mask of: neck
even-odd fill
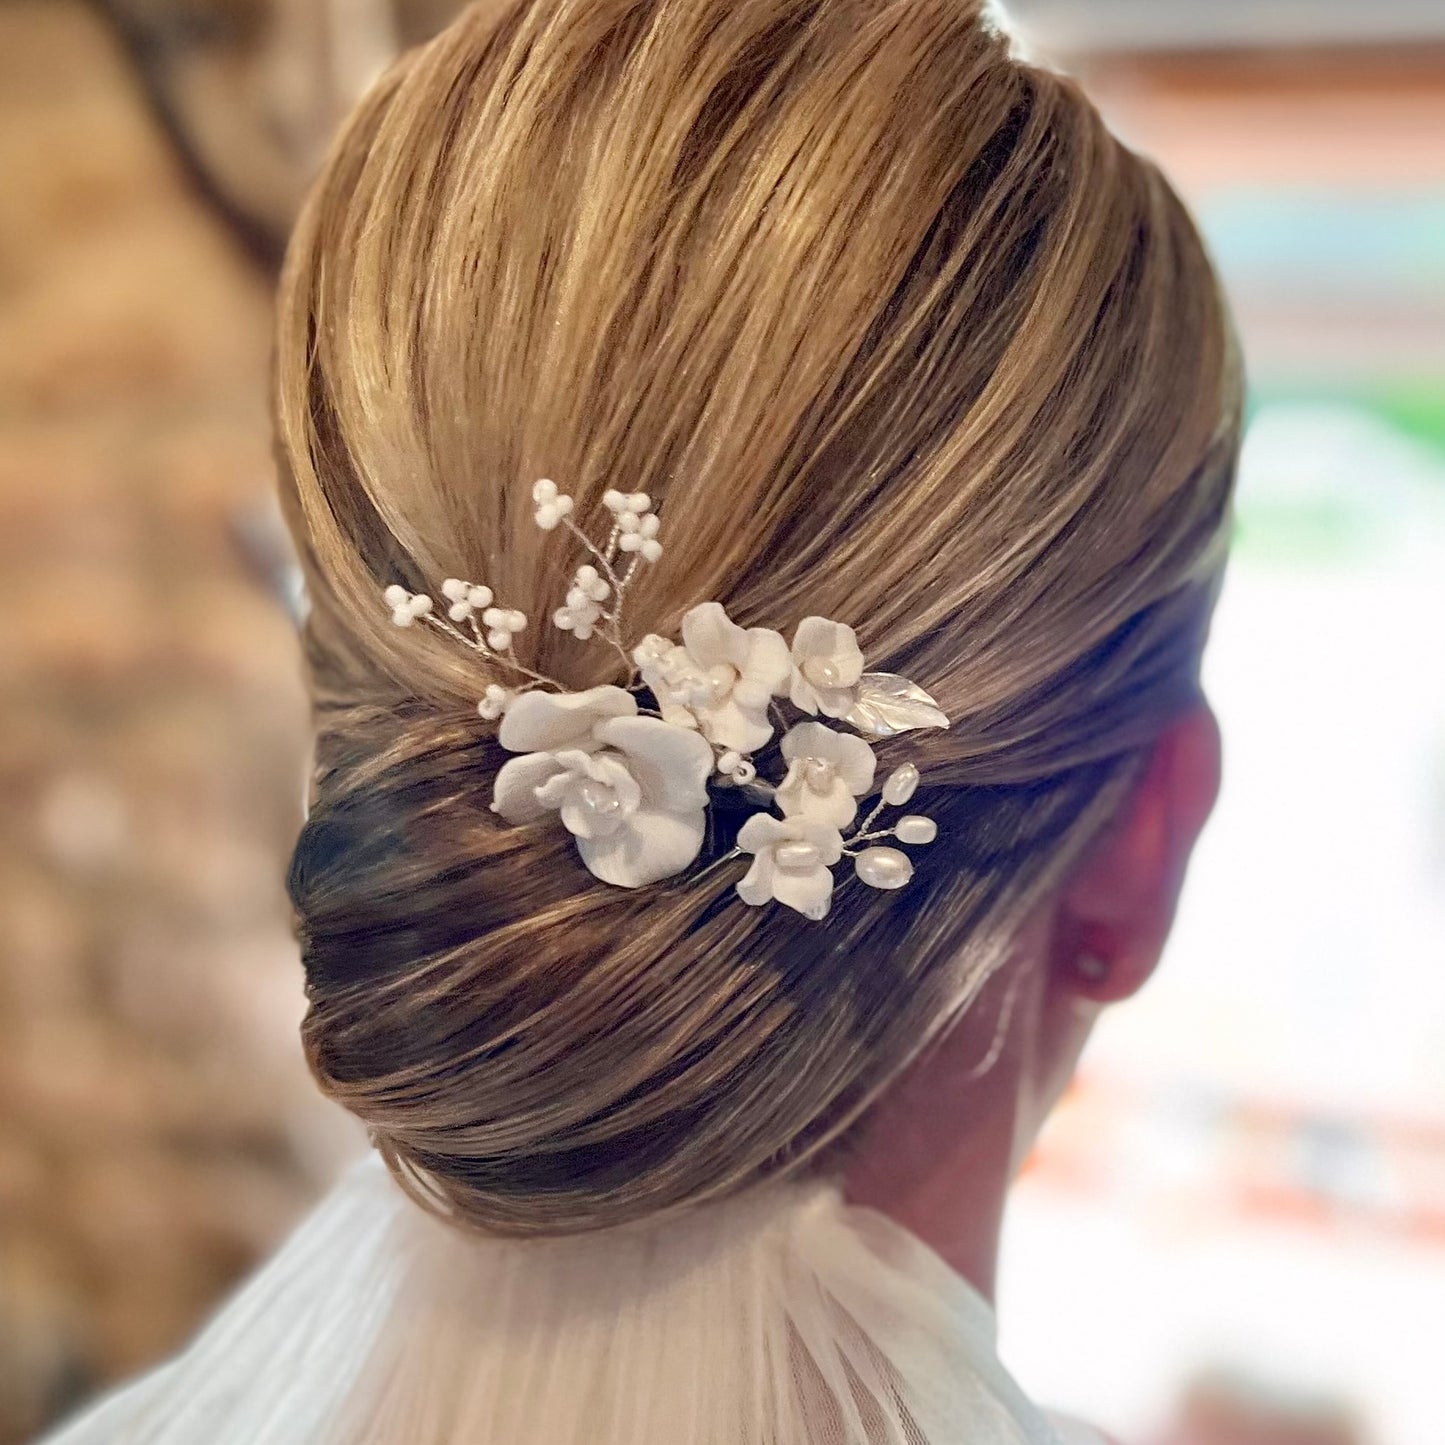
[[[849,1202],[877,1210],[909,1230],[992,1303],[994,1299],[1004,1204],[1017,1160],[1015,1110],[995,1105],[982,1110],[974,1128],[959,1129],[956,1117],[980,1101],[976,1093],[962,1097],[945,1090],[927,1091],[906,1087],[881,1105],[860,1148],[844,1170],[844,1192]],[[940,1121],[952,1115],[952,1127]]]

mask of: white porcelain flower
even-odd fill
[[[791,655],[792,666],[790,696],[794,705],[811,714],[821,713],[833,717],[845,717],[856,700],[856,690],[864,669],[864,658],[852,627],[815,616],[802,619],[795,632]]]
[[[651,635],[633,652],[644,681],[656,696],[664,721],[679,726],[698,727],[713,744],[745,754],[764,747],[774,732],[767,713],[770,698],[787,690],[792,664],[787,645],[781,634],[762,628],[744,629],[731,621],[720,603],[708,602],[689,610],[682,622],[682,645]]]
[[[713,751],[698,733],[656,719],[638,716],[636,699],[620,687],[604,686],[577,693],[526,692],[509,703],[498,734],[503,748],[524,755],[511,759],[497,772],[492,808],[510,823],[532,822],[554,809],[574,838],[586,867],[604,882],[633,889],[679,873],[695,860],[705,835],[706,784],[713,767]]]
[[[748,872],[737,885],[737,894],[747,905],[758,906],[775,899],[815,921],[824,918],[830,909],[834,878],[831,869],[842,857],[843,841],[838,829],[801,816],[779,819],[765,813],[757,813],[748,818],[738,833],[737,847],[755,856]]]
[[[804,722],[790,729],[781,742],[781,753],[789,766],[784,781],[777,789],[776,800],[784,816],[806,818],[841,830],[853,822],[858,812],[857,800],[867,795],[873,784],[876,761],[871,745],[856,735],[841,733],[816,722]]]

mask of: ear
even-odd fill
[[[1079,865],[1058,902],[1050,964],[1057,983],[1094,1003],[1115,1002],[1133,994],[1147,981],[1157,964],[1174,917],[1191,852],[1217,798],[1221,773],[1221,745],[1217,720],[1203,701],[1161,734],[1127,803]]]

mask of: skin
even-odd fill
[[[1035,910],[1021,931],[1013,959],[994,978],[961,1022],[882,1098],[842,1180],[849,1200],[888,1214],[927,1244],[990,1300],[994,1298],[1000,1232],[1006,1193],[1048,1114],[1065,1089],[1101,1010],[1134,994],[1152,976],[1171,928],[1191,852],[1218,795],[1221,761],[1219,729],[1211,711],[1202,703],[1162,734],[1130,799],[1059,890]],[[1005,1011],[1009,1022],[998,1057],[985,1072],[979,1071],[996,1040]]]

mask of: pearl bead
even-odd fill
[[[920,776],[917,768],[912,764],[903,764],[893,771],[885,783],[882,795],[884,802],[891,806],[900,806],[908,802],[913,796],[919,784]]]
[[[648,494],[639,492],[629,495],[627,499],[627,507],[632,514],[639,516],[651,511],[651,500]]]
[[[841,674],[836,664],[829,660],[814,658],[807,660],[802,669],[808,680],[816,686],[831,688],[838,686]]]
[[[491,589],[483,584],[471,588],[468,593],[466,599],[472,608],[479,610],[491,606],[494,600],[494,595]]]
[[[736,750],[730,749],[723,752],[717,760],[717,769],[719,773],[729,776],[742,760],[742,754]]]
[[[582,783],[578,791],[580,800],[585,809],[594,816],[600,818],[611,816],[619,810],[620,802],[613,790],[593,780],[589,780]]]
[[[894,890],[903,887],[912,878],[913,866],[907,856],[897,849],[886,847],[871,847],[862,851],[856,858],[856,875],[866,884],[877,889]]]
[[[455,578],[448,578],[442,582],[442,592],[450,601],[457,602],[464,600],[467,596],[470,587],[465,581]]]
[[[710,698],[715,702],[723,702],[731,692],[737,679],[737,674],[731,666],[725,663],[719,663],[708,669],[707,682]]]
[[[486,639],[488,646],[494,651],[500,652],[509,649],[513,640],[510,632],[501,629],[489,632]]]
[[[397,584],[392,584],[386,588],[383,594],[384,600],[389,607],[396,609],[404,607],[409,600],[410,595],[406,589]]]
[[[806,783],[810,790],[819,794],[825,794],[831,791],[835,775],[834,765],[829,761],[809,758],[805,764],[804,774]]]
[[[535,502],[539,504],[544,504],[554,502],[558,495],[558,489],[555,482],[549,479],[541,479],[534,483],[532,494]]]
[[[924,845],[932,843],[937,837],[938,830],[936,822],[930,818],[920,815],[907,815],[898,821],[895,827],[895,833],[900,841],[913,845]]]
[[[774,851],[775,863],[785,869],[803,869],[817,866],[821,860],[818,850],[813,844],[801,841],[790,841],[778,845]]]

